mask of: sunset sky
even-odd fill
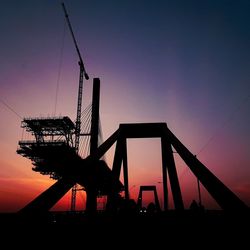
[[[166,122],[171,130],[193,154],[248,205],[250,205],[250,53],[250,2],[246,0],[188,0],[128,0],[124,1],[106,0],[64,0],[90,80],[84,82],[83,104],[85,108],[90,102],[92,94],[92,78],[99,77],[101,81],[101,102],[100,113],[104,140],[110,136],[118,127],[120,123],[149,122]],[[1,0],[0,29],[1,34],[0,47],[0,212],[13,212],[17,211],[51,185],[54,181],[31,170],[32,166],[31,162],[16,153],[18,141],[22,139],[21,117],[34,117],[59,115],[68,116],[75,121],[77,98],[79,69],[78,59],[72,39],[65,21],[60,1],[52,0]],[[156,185],[162,205],[160,139],[134,139],[128,141],[129,183],[131,196],[136,199],[140,185]],[[193,198],[197,200],[197,186],[196,179],[175,153],[181,188],[185,204],[188,208]],[[211,198],[202,187],[202,200],[206,208],[218,208]],[[70,209],[70,194],[53,209]],[[78,209],[84,208],[85,194],[79,194]],[[113,158],[112,151],[106,156],[108,164],[112,165]],[[56,93],[58,81],[58,96],[56,105]]]

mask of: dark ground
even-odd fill
[[[160,247],[167,250],[168,246],[183,247],[187,248],[208,249],[229,248],[244,249],[250,245],[250,213],[227,213],[220,211],[207,211],[199,213],[188,211],[181,213],[171,211],[162,213],[148,214],[129,214],[111,215],[103,213],[91,216],[81,213],[57,212],[52,212],[42,215],[32,215],[26,216],[18,214],[0,214],[1,236],[1,241],[6,240],[9,248],[11,249],[11,244],[15,245],[17,241],[21,248],[26,247],[33,246],[32,240],[41,247],[51,248],[49,246],[63,247],[70,246],[70,250],[74,247],[83,246],[80,248],[90,249],[114,247],[123,249],[128,248],[133,249],[137,246],[138,249],[149,248],[157,249]],[[92,247],[84,247],[86,244]]]

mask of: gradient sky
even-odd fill
[[[97,77],[101,78],[101,105],[100,109],[104,139],[108,138],[118,127],[120,123],[145,122],[166,122],[171,130],[205,165],[245,202],[250,206],[250,109],[250,2],[246,0],[188,0],[128,0],[124,1],[104,0],[64,1],[90,78]],[[68,28],[65,24],[63,11],[58,0],[1,0],[0,29],[1,34],[0,49],[0,175],[0,212],[7,212],[17,211],[52,184],[53,180],[32,171],[30,161],[16,154],[18,142],[22,137],[21,119],[6,107],[3,102],[7,104],[23,117],[52,116],[55,110],[56,87],[61,60],[61,70],[56,115],[67,115],[75,121],[79,72],[78,59]],[[158,139],[133,140],[128,141],[129,181],[132,198],[137,198],[139,185],[156,185],[162,204],[160,143]],[[197,196],[196,180],[179,157],[175,154],[180,182],[186,208]],[[90,103],[92,85],[92,81],[85,82],[83,101],[85,107]],[[202,197],[205,207],[210,208],[218,207],[202,187]],[[54,209],[69,209],[71,196],[67,195]],[[85,197],[83,193],[77,208],[82,209]],[[107,155],[107,162],[112,165],[112,152]]]

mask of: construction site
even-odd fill
[[[78,190],[85,190],[87,195],[86,206],[86,214],[95,214],[97,210],[97,197],[107,196],[107,203],[105,208],[107,212],[116,214],[120,212],[136,212],[142,211],[142,192],[147,191],[153,191],[155,199],[151,208],[152,212],[160,213],[161,211],[155,185],[141,186],[137,201],[130,199],[129,189],[127,153],[127,138],[159,138],[161,143],[162,167],[163,211],[168,211],[169,207],[168,203],[169,197],[168,182],[169,180],[174,204],[175,211],[184,211],[184,206],[173,154],[173,149],[180,156],[197,179],[198,185],[202,184],[222,209],[226,211],[247,211],[248,207],[184,146],[178,138],[168,128],[165,122],[153,123],[135,123],[121,124],[108,139],[101,144],[98,140],[100,136],[99,108],[100,102],[100,78],[93,78],[93,90],[91,107],[82,112],[82,94],[85,80],[89,80],[77,42],[64,3],[62,5],[65,16],[79,59],[79,84],[77,106],[77,115],[74,123],[68,116],[44,118],[24,118],[20,126],[33,136],[35,140],[25,141],[19,141],[19,147],[17,153],[30,159],[34,166],[32,170],[55,179],[56,183],[24,207],[19,213],[24,214],[47,213],[52,206],[60,200],[65,193],[72,189],[71,212],[75,212],[76,194]],[[116,143],[113,166],[109,167],[102,157]],[[79,153],[80,142],[87,138],[88,155],[84,158]],[[201,203],[193,204],[193,209],[201,212],[203,208]],[[123,177],[121,181],[121,172]]]
[[[179,140],[177,135],[171,131],[165,121],[142,123],[121,123],[106,140],[101,141],[100,104],[101,78],[92,78],[87,73],[65,5],[62,2],[62,7],[69,30],[78,56],[79,74],[79,81],[77,97],[76,117],[74,121],[67,115],[48,117],[34,117],[24,118],[21,123],[21,128],[33,138],[29,140],[19,140],[17,154],[29,159],[32,163],[32,170],[55,180],[54,184],[28,203],[24,207],[8,220],[22,224],[70,225],[102,226],[111,222],[114,226],[130,224],[131,221],[142,228],[150,223],[155,227],[161,224],[172,228],[194,223],[193,226],[198,227],[219,222],[225,228],[233,222],[241,224],[249,214],[249,207],[205,165]],[[160,204],[157,188],[154,182],[140,186],[136,201],[130,197],[128,153],[128,139],[156,138],[160,140],[161,170],[161,178],[159,182],[162,186],[163,194],[162,204]],[[174,154],[178,154],[193,175],[197,183],[198,200],[194,200],[189,209],[185,208],[175,161]],[[200,184],[204,187],[221,209],[217,211],[207,210],[203,205],[201,199]],[[71,189],[71,206],[69,211],[51,212],[52,207]],[[93,87],[92,94],[92,104],[83,109],[82,101],[85,80],[91,82]],[[86,192],[86,208],[83,212],[76,209],[77,192]],[[143,196],[144,192],[152,192],[154,199],[146,208],[143,204]],[[105,160],[105,155],[111,148],[115,147],[113,162],[111,167]],[[105,203],[101,211],[98,208],[97,199],[105,196]],[[173,209],[169,206],[170,193],[173,200]]]

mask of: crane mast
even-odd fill
[[[81,115],[82,103],[83,83],[83,78],[87,79],[88,81],[89,77],[85,69],[81,54],[76,41],[71,24],[69,18],[65,5],[62,2],[62,6],[65,16],[71,35],[73,39],[74,44],[79,58],[79,62],[78,63],[80,68],[79,83],[78,93],[77,110],[76,122],[75,135],[75,148],[77,154],[79,150],[79,142],[81,131]],[[78,189],[77,184],[72,188],[71,211],[75,211],[76,197],[76,193]]]
[[[79,62],[78,63],[80,68],[79,83],[78,95],[77,112],[76,122],[75,141],[75,147],[77,153],[79,148],[79,143],[81,124],[81,112],[82,102],[83,82],[83,75],[86,80],[90,79],[85,69],[81,54],[76,41],[71,24],[69,18],[69,17],[65,6],[63,2],[62,5],[64,12],[66,20],[68,24],[69,29],[72,36],[75,47],[79,58]]]

